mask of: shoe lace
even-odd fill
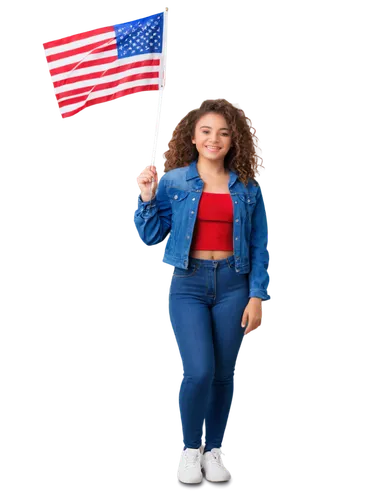
[[[216,448],[211,450],[212,462],[213,463],[223,468],[225,468],[221,458],[221,455],[225,455],[226,454],[222,452],[221,449]]]
[[[186,448],[185,453],[185,469],[196,466],[197,462],[200,462],[200,452],[199,450],[193,451],[195,452],[190,451],[188,452]]]

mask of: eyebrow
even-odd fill
[[[199,128],[207,128],[211,129],[213,127],[206,126],[202,126]],[[229,129],[227,128],[221,128],[218,130],[228,130],[229,132]]]

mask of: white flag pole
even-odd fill
[[[163,91],[165,86],[166,76],[166,66],[167,44],[167,27],[168,11],[168,7],[166,7],[164,13],[163,33],[162,52],[160,62],[160,70],[161,76],[159,76],[159,98],[157,114],[156,125],[152,155],[151,166],[154,166],[155,159],[159,127],[160,120]],[[154,183],[153,177],[150,187],[150,200],[151,200]]]

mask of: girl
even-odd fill
[[[198,483],[202,481],[202,469],[207,481],[228,481],[231,476],[221,460],[221,446],[233,396],[233,376],[237,357],[244,335],[261,325],[262,301],[271,299],[267,292],[269,255],[267,248],[268,237],[266,214],[260,186],[254,179],[257,168],[254,139],[244,112],[223,99],[204,101],[200,107],[188,113],[176,127],[166,153],[165,172],[159,183],[155,166],[146,167],[136,179],[141,191],[134,219],[139,235],[147,245],[159,244],[170,232],[163,261],[174,266],[169,295],[169,310],[171,322],[183,363],[184,374],[179,395],[179,403],[184,441],[177,475],[180,481],[186,483]],[[204,448],[201,441],[204,420],[206,433]]]

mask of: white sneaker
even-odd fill
[[[222,451],[218,448],[214,448],[210,451],[206,452],[202,455],[202,466],[204,475],[207,480],[214,482],[228,481],[231,477],[231,475],[224,465],[221,457]]]
[[[184,483],[200,483],[203,477],[201,469],[201,456],[202,458],[201,448],[195,449],[187,448],[182,451],[177,476],[179,480]]]

